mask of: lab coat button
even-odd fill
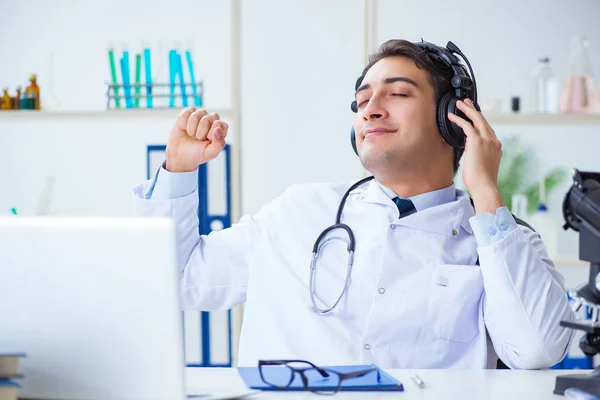
[[[506,232],[508,230],[508,226],[506,224],[502,224],[501,226],[500,224],[500,229],[502,232]]]
[[[380,294],[384,294],[385,292],[385,288],[381,287],[380,289],[379,287],[379,292]]]
[[[370,350],[370,345],[369,344],[365,344],[364,347],[365,350]]]
[[[494,236],[497,232],[496,228],[490,227],[488,231],[488,233],[490,236]]]
[[[395,229],[396,226],[392,223],[391,225],[390,223],[390,228],[393,229]]]
[[[452,232],[452,236],[457,236],[458,233],[456,229],[453,229]]]

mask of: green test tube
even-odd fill
[[[141,89],[140,85],[141,81],[141,54],[137,52],[136,57],[136,64],[135,81],[136,85],[135,92],[135,108],[139,108]]]
[[[115,62],[114,57],[114,53],[113,49],[109,49],[108,53],[109,57],[109,61],[111,72],[112,83],[113,85],[117,85],[117,76]],[[115,96],[115,104],[116,108],[121,108],[120,103],[119,92],[118,87],[114,86],[113,91]]]

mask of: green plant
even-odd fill
[[[536,164],[534,154],[531,148],[522,144],[518,136],[512,136],[503,141],[503,154],[498,177],[498,185],[500,193],[504,202],[509,209],[512,209],[512,196],[515,194],[522,194],[527,197],[528,209],[528,213],[534,212],[540,200],[539,180],[537,178],[540,174],[534,172],[532,167]],[[568,175],[568,172],[562,168],[551,168],[544,176],[544,183],[546,196],[546,200],[554,189],[561,184]]]

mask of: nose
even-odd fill
[[[363,118],[365,122],[379,119],[386,118],[388,114],[386,110],[378,96],[372,96],[368,103],[363,112]]]

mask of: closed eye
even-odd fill
[[[408,94],[402,93],[393,93],[390,95],[394,96],[399,97],[409,97]],[[359,108],[365,105],[366,102],[367,104],[370,99],[365,99],[367,100],[364,100],[359,103],[357,103],[357,107]]]

